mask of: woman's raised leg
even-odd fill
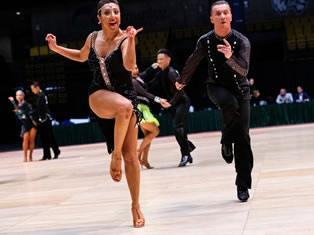
[[[114,151],[112,155],[112,159],[110,167],[110,172],[111,176],[114,181],[120,181],[122,177],[121,162],[122,147],[125,139],[126,133],[128,129],[131,116],[132,115],[133,107],[130,101],[121,95],[117,93],[111,91],[105,90],[98,90],[89,96],[89,105],[92,110],[98,117],[108,119],[115,119],[114,138]]]

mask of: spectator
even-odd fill
[[[260,94],[260,91],[258,89],[254,89],[256,90],[253,90],[253,93],[251,99],[251,106],[258,106],[267,105],[267,103],[264,99],[263,101]]]
[[[293,98],[291,93],[287,93],[286,89],[285,88],[281,88],[283,89],[280,89],[280,93],[277,97],[276,102],[278,104],[289,103],[293,103]]]
[[[296,103],[297,101],[298,103],[303,102],[309,102],[311,99],[311,97],[309,96],[307,92],[304,92],[302,87],[300,86],[298,86],[297,89],[297,93],[296,93],[294,98]]]
[[[249,80],[250,94],[251,98],[253,95],[254,90],[256,90],[257,89],[254,84],[255,84],[255,80],[252,78],[250,78]]]

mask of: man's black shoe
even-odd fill
[[[40,158],[40,161],[49,160],[51,160],[51,157],[47,157],[43,156],[41,160]]]
[[[232,144],[228,145],[222,144],[221,150],[222,156],[227,163],[230,164],[232,163],[233,159],[233,153]]]
[[[53,159],[58,159],[59,156],[61,152],[60,149],[57,154],[56,153]]]
[[[194,144],[190,141],[188,139],[188,146],[190,154],[195,148],[196,148]]]
[[[239,200],[243,202],[245,202],[249,199],[250,195],[249,196],[248,188],[240,186],[237,186],[237,195]]]
[[[183,157],[182,155],[181,161],[178,166],[178,167],[182,167],[185,166],[189,161],[190,164],[193,163],[193,158],[192,157],[188,155],[184,155]]]

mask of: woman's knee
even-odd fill
[[[127,152],[129,153],[124,153],[123,155],[124,161],[126,166],[134,166],[138,164],[138,158],[137,158],[135,153],[133,153]]]
[[[30,137],[29,132],[25,132],[23,135],[23,140],[25,141],[29,141]]]
[[[125,102],[123,102],[117,105],[117,116],[120,116],[126,118],[130,118],[132,114],[133,110],[133,106],[132,106],[131,102],[127,101]]]

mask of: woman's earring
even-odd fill
[[[98,20],[98,24],[101,24],[100,20],[99,22]]]

